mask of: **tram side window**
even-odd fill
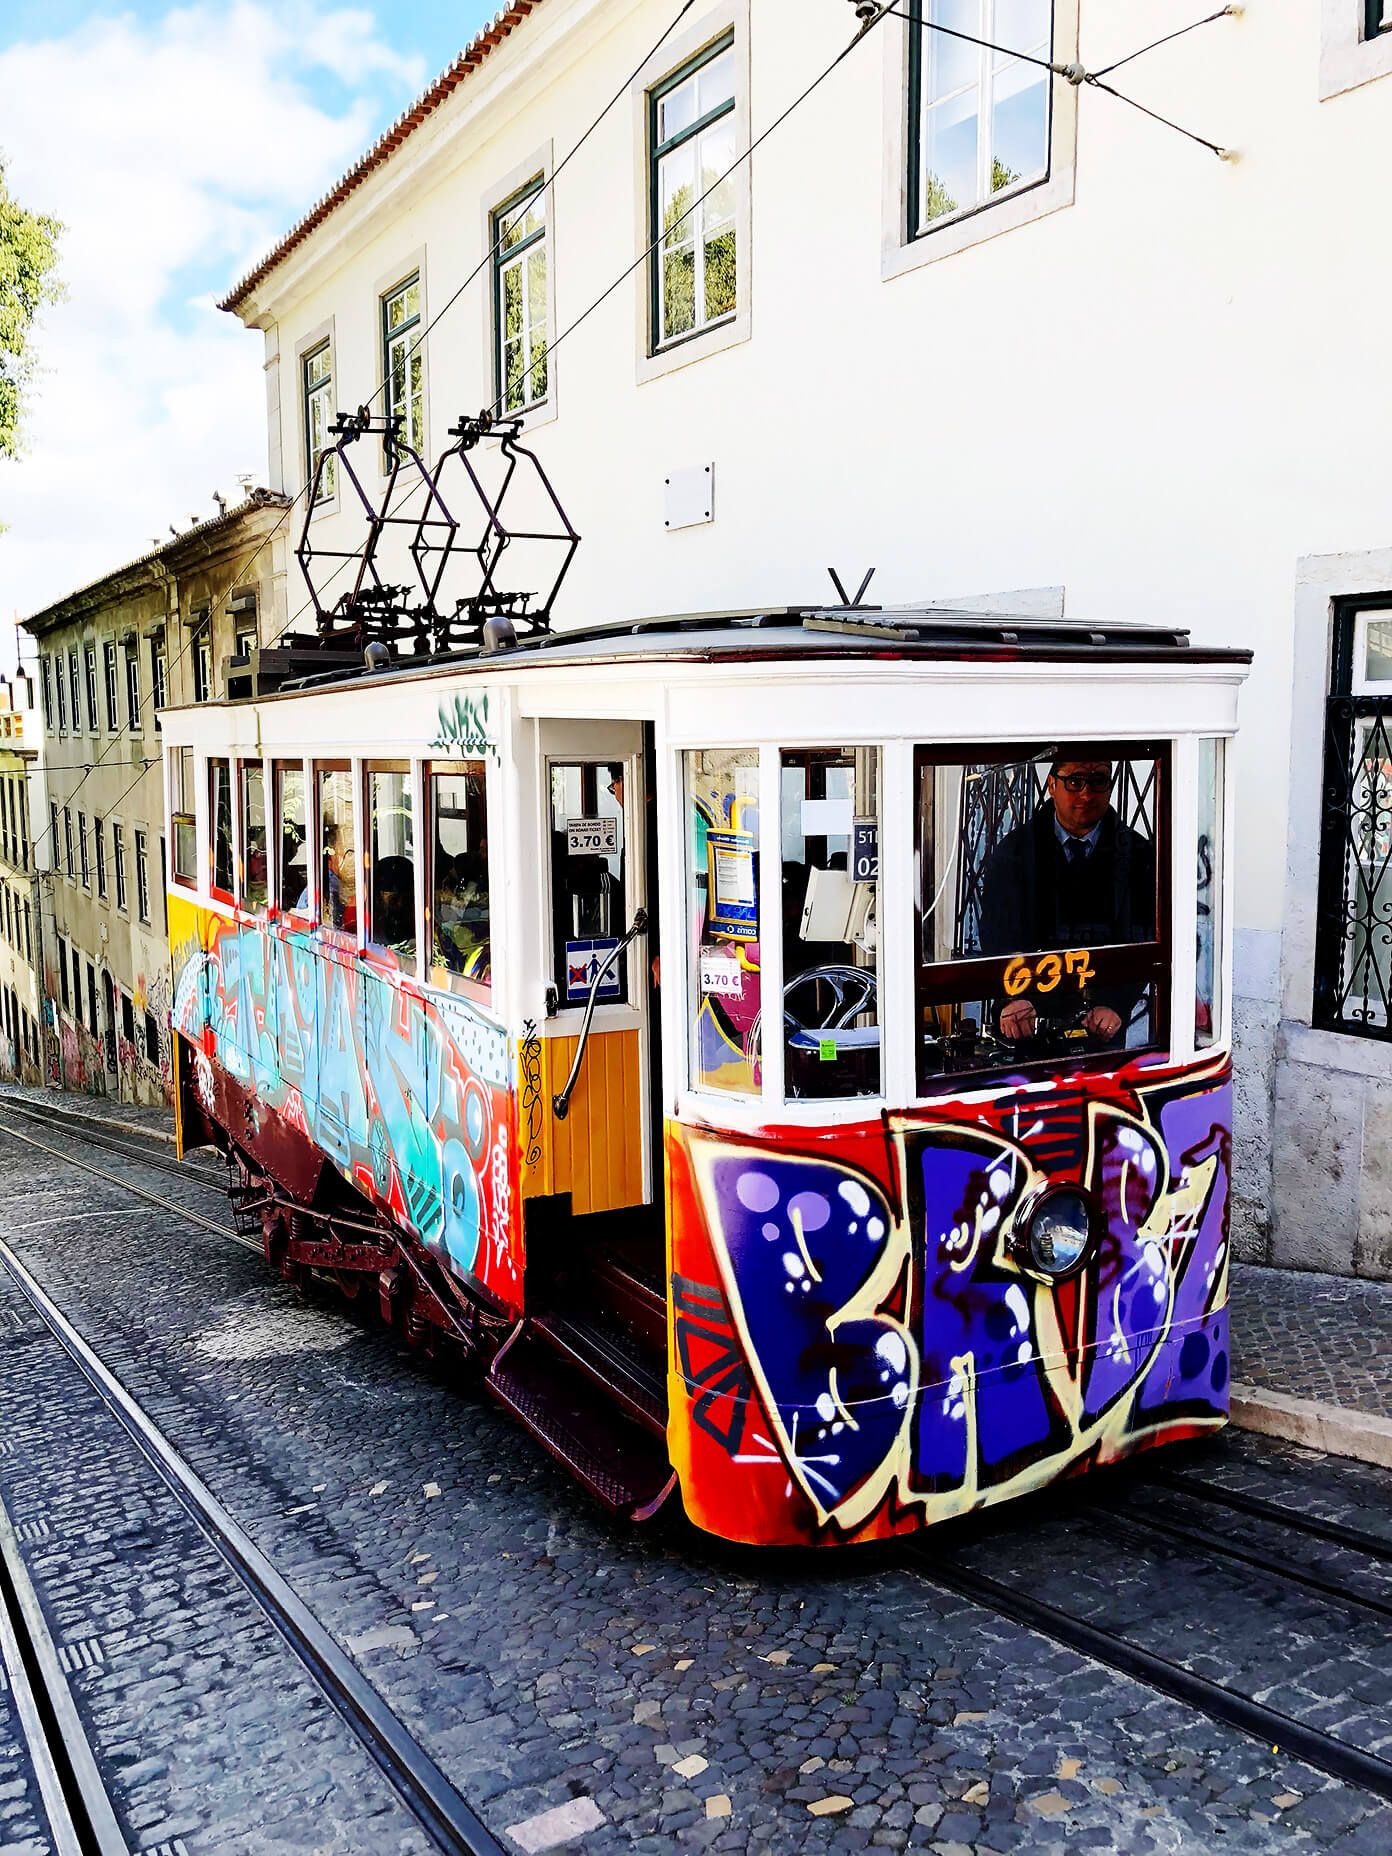
[[[1195,1044],[1200,1050],[1213,1044],[1220,1035],[1222,1003],[1220,991],[1222,932],[1222,847],[1224,741],[1208,736],[1198,742],[1198,795]]]
[[[756,749],[689,751],[686,756],[686,789],[691,1025],[691,1080],[693,1088],[756,1095],[762,1087],[758,789],[760,760]]]
[[[392,951],[404,966],[415,967],[416,953],[414,824],[409,766],[370,766],[366,775],[369,845],[369,905],[368,938],[372,945]]]
[[[823,1100],[880,1093],[880,1041],[877,980],[878,749],[784,750],[781,765],[782,912],[784,961],[783,1010],[786,1094],[791,1098]]]
[[[432,979],[442,986],[454,978],[484,990],[491,985],[490,901],[485,769],[483,763],[433,764],[428,773],[431,839],[430,843],[429,920]]]
[[[609,954],[626,931],[626,861],[623,762],[580,761],[551,764],[552,892],[554,957],[561,1009],[584,1007]],[[597,996],[599,1003],[624,1003],[628,997],[627,962],[620,958],[602,979]]]
[[[356,846],[352,802],[352,775],[347,765],[316,765],[318,843],[319,847],[319,919],[321,926],[349,933],[357,932]]]
[[[209,759],[209,777],[211,857],[210,872],[212,891],[231,900],[233,887],[234,857],[230,763],[224,759]]]
[[[278,826],[277,875],[277,901],[281,910],[307,914],[310,906],[305,772],[301,762],[277,761],[274,765],[275,808]]]
[[[1134,1052],[1162,1039],[1168,963],[1159,878],[1167,829],[1167,749],[1153,743],[1057,742],[954,751],[918,750],[920,1086],[936,1075]]]
[[[265,909],[268,893],[267,844],[264,765],[258,761],[242,762],[242,901],[245,908]]]

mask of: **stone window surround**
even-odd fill
[[[1320,55],[1318,74],[1319,98],[1324,101],[1392,73],[1392,31],[1385,31],[1374,38],[1364,38],[1365,0],[1321,0]]]
[[[1294,641],[1287,858],[1279,995],[1287,1052],[1298,1061],[1375,1079],[1392,1080],[1392,1042],[1312,1028],[1316,922],[1321,823],[1320,798],[1323,783],[1324,721],[1329,684],[1333,600],[1392,590],[1392,547],[1370,551],[1306,557],[1297,564]]]
[[[889,281],[1039,219],[1075,202],[1078,92],[1073,85],[1055,77],[1053,86],[1049,173],[1046,179],[964,216],[912,237],[908,223],[909,187],[909,20],[892,16],[878,27],[884,36],[883,76],[884,160],[882,174],[882,280]],[[1078,57],[1079,0],[1054,0],[1054,59],[1065,63]]]

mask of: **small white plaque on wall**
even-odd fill
[[[665,528],[670,531],[713,522],[714,515],[714,463],[670,472],[665,478],[664,497]]]

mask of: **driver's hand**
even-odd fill
[[[1084,1027],[1092,1035],[1106,1041],[1110,1041],[1116,1037],[1122,1028],[1122,1021],[1120,1015],[1109,1007],[1098,1006],[1091,1009],[1084,1020]]]
[[[1001,1013],[1000,1026],[1003,1036],[1012,1041],[1031,1037],[1036,1033],[1037,1017],[1034,1006],[1027,1000],[1019,999],[1008,1004]]]

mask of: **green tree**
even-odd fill
[[[9,196],[3,164],[0,160],[0,457],[17,457],[21,448],[20,426],[23,395],[35,365],[30,343],[33,320],[44,302],[56,300],[62,292],[54,273],[57,257],[57,240],[63,228],[55,218],[30,214]]]

